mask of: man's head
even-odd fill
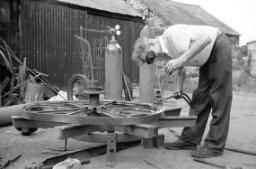
[[[133,52],[132,57],[133,60],[137,62],[147,63],[149,64],[153,63],[156,56],[161,52],[161,48],[159,42],[157,38],[154,38],[140,37],[135,43]]]

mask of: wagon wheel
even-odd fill
[[[13,124],[18,130],[22,132],[22,135],[29,135],[34,132],[38,128],[48,128],[49,126],[53,126],[73,124],[89,126],[103,126],[103,128],[95,131],[112,131],[112,128],[107,126],[130,126],[147,123],[160,119],[162,115],[162,112],[157,110],[154,106],[145,104],[135,103],[130,102],[116,101],[106,102],[99,106],[97,110],[96,115],[92,115],[94,112],[96,110],[83,101],[76,101],[48,102],[47,101],[43,102],[31,103],[23,108],[24,113],[20,121],[14,120]],[[93,133],[94,136],[99,139],[103,137],[102,135],[96,135]],[[96,129],[90,130],[88,133],[94,132]],[[123,140],[129,139],[125,135]],[[35,122],[34,124],[29,122],[30,120]],[[38,120],[41,123],[36,123]],[[47,123],[47,125],[42,123]]]
[[[90,82],[88,78],[87,77],[87,76],[81,74],[77,74],[73,76],[70,80],[68,84],[68,93],[67,91],[68,96],[68,100],[73,100],[74,95],[79,100],[86,100],[88,99],[88,95],[84,95],[83,93],[83,89],[84,91],[90,84]]]

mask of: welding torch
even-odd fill
[[[181,98],[185,100],[190,107],[191,105],[191,100],[189,96],[185,93],[181,92],[183,93],[177,92],[175,92],[166,97],[161,99],[157,99],[160,101],[167,100],[172,98],[177,99],[181,99]]]

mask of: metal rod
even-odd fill
[[[256,156],[256,152],[248,151],[249,150],[244,150],[236,148],[225,148],[225,150],[231,151],[235,152],[249,155]]]
[[[129,88],[125,75],[123,71],[121,71],[122,73],[123,78],[125,83],[125,87],[126,87],[128,94],[130,100],[132,100],[132,98]]]
[[[104,30],[91,29],[87,28],[82,28],[82,30],[90,32],[101,33],[110,33],[108,31]]]
[[[157,72],[157,76],[158,84],[160,91],[161,99],[163,97],[163,93],[161,85],[160,77],[160,73],[158,68]]]
[[[88,57],[90,64],[90,70],[91,76],[91,80],[95,80],[94,77],[93,66],[91,54],[91,49],[90,44],[88,40],[80,36],[76,35],[75,36],[75,37],[85,43],[88,47]]]
[[[67,151],[68,138],[65,138],[64,141],[64,151]]]

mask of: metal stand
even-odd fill
[[[92,107],[96,107],[100,105],[100,94],[104,94],[105,92],[100,89],[102,88],[92,87],[90,89],[89,87],[86,91],[85,89],[83,93],[89,95],[89,105]]]
[[[106,101],[100,104],[99,95],[104,92],[96,89],[86,91],[89,96],[89,103],[84,101],[78,102],[74,101],[66,102],[48,102],[32,103],[24,108],[24,112],[22,116],[12,116],[13,123],[16,128],[47,128],[58,127],[60,132],[59,138],[65,140],[65,149],[67,149],[67,139],[72,138],[83,141],[103,143],[107,143],[107,156],[106,158],[108,166],[113,166],[116,162],[116,148],[117,143],[130,142],[142,140],[145,148],[144,142],[148,139],[149,148],[157,147],[162,145],[164,141],[164,135],[158,135],[158,129],[168,127],[176,127],[193,126],[197,117],[194,116],[182,117],[177,116],[181,109],[179,108],[174,108],[167,110],[156,110],[154,105],[117,101]]]
[[[116,164],[116,152],[117,146],[116,148],[117,142],[117,134],[115,132],[111,131],[112,132],[108,132],[107,135],[107,155],[106,159],[107,163],[107,166],[112,167]]]

